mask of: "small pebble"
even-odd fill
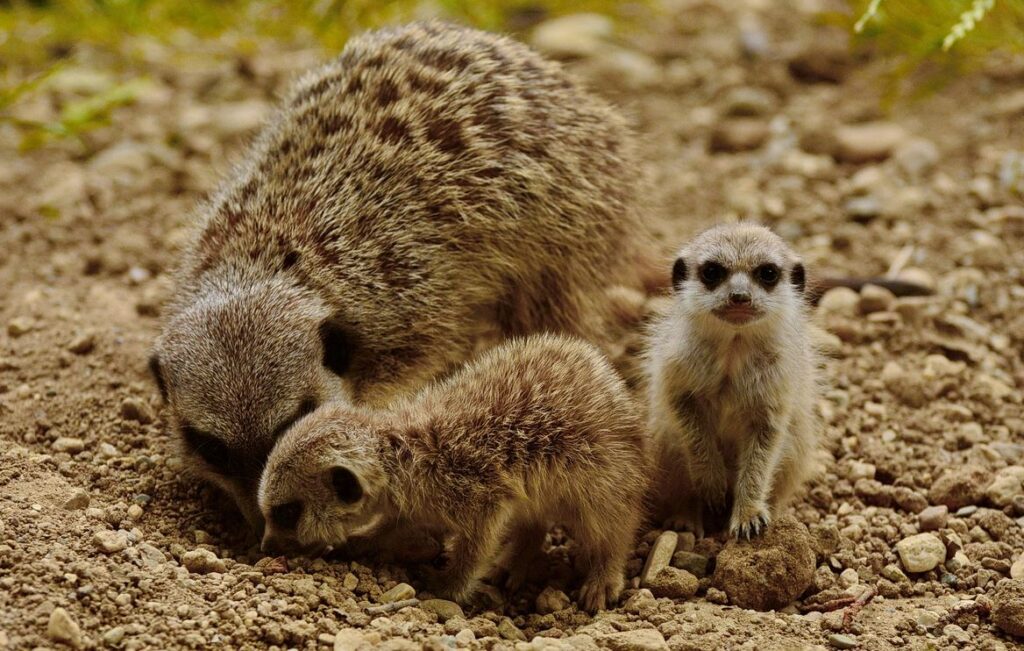
[[[381,603],[389,603],[406,600],[414,598],[416,593],[414,588],[410,585],[406,583],[399,583],[381,595],[380,600]]]
[[[640,585],[647,588],[652,579],[663,569],[670,565],[678,542],[678,534],[673,531],[663,531],[657,538],[652,546],[640,576]]]
[[[527,639],[526,635],[507,617],[503,617],[497,627],[499,635],[504,639],[512,641],[521,641],[525,642]]]
[[[120,413],[122,418],[142,424],[148,424],[152,422],[154,418],[153,413],[148,404],[134,398],[126,398],[121,402]]]
[[[654,596],[673,599],[687,599],[696,594],[700,583],[696,577],[688,571],[669,566],[662,569],[649,583],[649,587]]]
[[[120,552],[127,548],[129,543],[127,535],[121,531],[101,530],[94,533],[93,541],[96,547],[106,554],[112,554]]]
[[[910,536],[896,543],[896,550],[905,569],[910,572],[915,573],[925,572],[933,569],[945,560],[946,554],[946,547],[938,537],[930,533],[923,533]]]
[[[859,576],[856,570],[852,568],[846,568],[840,573],[839,580],[841,587],[848,588],[859,584]]]
[[[13,319],[8,323],[7,330],[8,334],[15,339],[29,332],[33,329],[33,323],[31,319],[24,317],[19,317],[14,319]]]
[[[921,511],[918,515],[919,525],[922,532],[935,531],[945,527],[948,519],[949,510],[947,506],[943,505],[937,506],[930,506]]]
[[[102,636],[104,644],[108,646],[116,646],[122,642],[126,634],[126,628],[119,626],[106,630]]]
[[[834,647],[840,649],[851,649],[856,648],[859,644],[858,640],[853,636],[844,634],[833,633],[828,636],[829,643]]]
[[[571,601],[565,593],[552,587],[546,587],[538,596],[535,603],[536,611],[542,615],[553,613],[563,610],[571,605]]]
[[[1024,578],[1024,554],[1022,554],[1012,563],[1009,574],[1012,579],[1020,579]]]
[[[67,510],[79,510],[87,508],[90,502],[90,497],[87,491],[79,488],[74,491],[71,497],[66,500],[63,505],[63,508]]]
[[[205,574],[213,572],[223,573],[227,570],[224,561],[217,557],[213,552],[206,549],[201,548],[185,552],[181,557],[182,564],[189,572],[197,574]]]
[[[95,335],[91,333],[84,333],[75,337],[68,345],[68,350],[73,353],[79,355],[85,355],[93,351],[95,347]]]
[[[65,452],[72,455],[80,453],[84,450],[85,444],[83,440],[79,438],[67,437],[59,437],[52,443],[51,448],[56,452]]]
[[[83,642],[81,630],[77,623],[64,608],[57,607],[51,613],[47,627],[47,634],[49,638],[55,641],[64,643],[74,648],[80,648]]]
[[[352,591],[359,585],[359,580],[357,576],[349,571],[344,577],[342,581],[342,586],[347,590]]]
[[[441,622],[445,622],[455,617],[464,617],[464,612],[460,605],[452,601],[441,599],[431,599],[422,601],[418,606],[422,609],[437,614]]]

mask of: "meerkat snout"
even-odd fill
[[[322,431],[313,429],[307,417],[295,424],[270,455],[258,491],[258,504],[266,524],[262,545],[263,551],[280,553],[293,552],[310,554],[331,546],[344,545],[349,538],[368,535],[377,530],[385,518],[378,505],[383,488],[376,449],[379,442],[367,432],[334,427]],[[347,413],[347,408],[340,404],[323,407],[334,413]],[[351,423],[352,419],[338,419],[337,423]]]
[[[299,288],[281,281],[235,285],[225,292],[211,287],[195,305],[177,315],[156,345],[149,365],[169,411],[183,457],[190,460],[190,467],[198,474],[214,482],[233,497],[245,519],[258,531],[263,520],[255,500],[255,490],[270,449],[285,430],[326,400],[345,400],[349,393],[345,372],[353,352],[342,327],[318,298]],[[211,411],[209,404],[221,406]]]

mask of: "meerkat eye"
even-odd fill
[[[320,335],[323,347],[323,365],[337,375],[343,375],[349,368],[351,361],[351,342],[345,330],[338,324],[329,320],[320,326]]]
[[[805,289],[806,281],[804,265],[798,263],[794,265],[790,275],[791,283],[802,293]]]
[[[728,274],[728,270],[721,264],[712,261],[703,263],[699,268],[698,273],[701,281],[707,288],[712,289],[716,287],[723,282]]]
[[[283,530],[293,530],[297,525],[303,510],[303,506],[301,502],[297,501],[281,504],[275,506],[271,509],[270,518],[273,524],[277,527]]]
[[[159,358],[157,353],[153,353],[148,360],[148,367],[152,375],[163,400],[167,400],[168,394],[166,384],[163,376]]]
[[[183,426],[182,434],[188,447],[196,454],[200,456],[209,465],[222,471],[229,469],[232,463],[232,456],[227,446],[222,442],[209,434],[203,433],[190,426]]]
[[[679,290],[682,284],[687,278],[687,269],[686,264],[683,258],[679,258],[674,261],[672,272],[672,285],[674,289]]]
[[[771,288],[778,282],[780,275],[780,270],[778,266],[771,263],[767,263],[757,267],[754,271],[754,276],[758,283],[767,288]]]
[[[363,494],[363,489],[358,479],[352,471],[347,468],[338,466],[332,469],[331,474],[331,482],[339,501],[345,504],[353,504],[359,501]]]

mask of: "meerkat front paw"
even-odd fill
[[[738,539],[744,539],[748,540],[759,535],[767,528],[771,519],[768,507],[763,503],[755,503],[745,506],[737,504],[734,508],[730,522],[729,531],[731,535]]]
[[[605,575],[601,575],[588,578],[580,588],[579,601],[581,608],[591,614],[614,606],[617,602],[622,590],[624,581],[621,577],[612,577]]]

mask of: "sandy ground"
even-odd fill
[[[744,609],[743,587],[710,578],[724,542],[649,532],[638,544],[623,605],[593,618],[566,605],[574,587],[564,567],[564,538],[552,535],[552,572],[521,595],[464,611],[442,601],[381,613],[380,603],[410,596],[402,566],[323,560],[264,560],[217,494],[189,479],[166,430],[144,362],[193,205],[215,187],[292,74],[326,55],[317,51],[273,48],[243,57],[221,43],[198,44],[185,54],[154,47],[145,53],[148,84],[135,104],[117,111],[113,124],[73,141],[21,154],[11,130],[0,134],[0,648],[191,648],[528,647],[649,649],[952,648],[1003,649],[1018,645],[1007,631],[1024,634],[1024,506],[1023,311],[1024,214],[1019,189],[1024,146],[1024,66],[1003,64],[959,80],[936,94],[882,113],[877,61],[844,57],[835,37],[795,10],[743,11],[726,2],[700,2],[644,28],[636,37],[594,49],[586,21],[562,24],[561,47],[577,53],[569,67],[633,116],[654,175],[651,216],[666,246],[717,220],[751,218],[768,222],[795,245],[816,273],[897,274],[935,287],[933,297],[897,300],[883,292],[831,292],[815,317],[832,333],[827,399],[829,470],[793,508],[795,533],[778,552],[753,559],[756,576],[811,577],[809,588],[768,612]],[[43,117],[116,72],[112,61],[87,57],[18,111]],[[702,577],[695,597],[671,599],[636,587],[646,557],[669,546],[675,563]]]

